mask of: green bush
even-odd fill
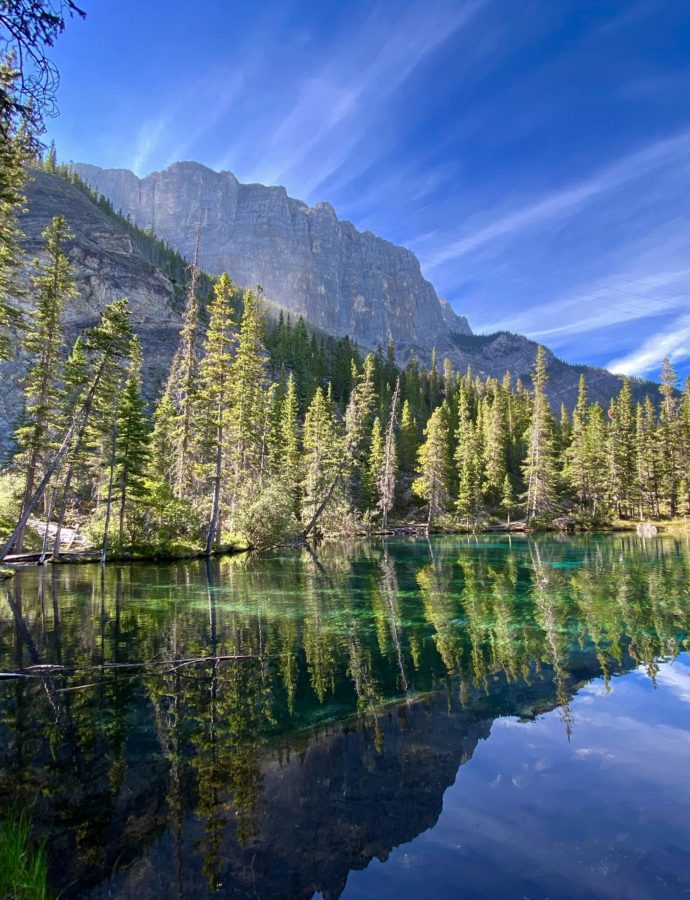
[[[254,549],[261,549],[294,539],[298,530],[298,525],[293,512],[293,501],[289,494],[281,485],[275,483],[269,485],[251,502],[240,513],[236,522],[236,530],[241,539]]]

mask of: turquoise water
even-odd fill
[[[0,810],[29,809],[37,837],[46,837],[53,889],[64,897],[183,898],[690,897],[690,654],[690,548],[685,540],[612,535],[558,539],[451,538],[325,545],[314,555],[305,550],[166,565],[76,566],[26,570],[0,588],[0,672],[33,676],[0,680]]]

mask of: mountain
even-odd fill
[[[491,335],[473,335],[466,318],[457,315],[421,274],[420,264],[412,252],[367,232],[359,232],[351,223],[339,220],[328,202],[311,207],[288,196],[285,188],[240,183],[231,172],[216,172],[197,163],[181,162],[141,179],[125,169],[105,169],[85,164],[74,164],[75,171],[140,227],[151,230],[188,258],[192,258],[198,229],[200,238],[200,263],[205,270],[216,275],[225,270],[239,285],[261,284],[268,296],[324,331],[339,336],[347,334],[364,347],[372,348],[394,339],[399,362],[405,363],[413,351],[427,364],[435,347],[440,361],[446,355],[461,372],[470,365],[476,374],[501,378],[508,370],[528,383],[538,344],[521,336],[502,332]],[[590,399],[605,404],[620,390],[621,378],[601,369],[567,365],[549,353],[550,398],[556,410],[563,401],[571,409],[575,402],[580,373],[587,375]],[[634,383],[634,392],[639,399],[657,387],[642,381]]]
[[[183,162],[140,179],[128,170],[105,170],[81,163],[73,166],[79,176],[105,196],[140,227],[151,230],[188,258],[193,257],[197,228],[200,234],[199,259],[202,269],[216,276],[225,270],[235,282],[246,286],[261,284],[266,295],[330,334],[347,335],[366,347],[392,340],[399,346],[430,347],[446,339],[449,333],[472,334],[466,319],[455,314],[449,304],[438,297],[432,285],[423,278],[417,258],[407,249],[393,244],[369,232],[360,232],[349,222],[339,220],[331,205],[324,202],[311,207],[288,196],[285,188],[240,183],[231,172],[217,172],[196,163]]]
[[[134,325],[144,348],[144,376],[150,392],[164,376],[177,343],[184,288],[180,274],[185,260],[161,259],[160,243],[104,209],[88,194],[59,175],[32,169],[26,188],[27,208],[20,220],[27,262],[43,252],[42,232],[56,214],[64,215],[74,236],[66,245],[80,294],[65,310],[65,329],[69,343],[82,328],[94,324],[103,308],[113,300],[128,296]],[[322,284],[321,303],[307,319],[329,333],[355,335],[364,347],[384,343],[392,332],[401,363],[414,351],[427,363],[434,345],[441,361],[446,354],[460,372],[470,365],[476,374],[500,377],[508,370],[527,383],[538,345],[522,336],[509,334],[473,335],[464,320],[456,316],[421,276],[418,263],[412,253],[368,234],[360,236],[352,226],[328,215],[330,237],[352,235],[352,244],[360,244],[360,256],[320,243],[321,265],[337,268],[337,261],[348,258],[350,284],[372,285],[381,278],[384,264],[392,273],[385,297],[379,305],[374,291],[344,311],[339,304],[344,302],[334,282]],[[606,404],[620,389],[621,379],[601,369],[567,365],[548,353],[549,394],[555,410],[564,402],[571,409],[576,399],[579,374],[586,374],[591,399]],[[285,284],[312,284],[313,268],[299,282],[299,258],[314,267],[314,254],[289,259],[298,240],[270,238],[272,213],[265,211],[263,226],[247,224],[249,234],[236,239],[246,255],[258,231],[264,236],[256,239],[263,260],[275,241],[274,272],[286,267]],[[15,358],[0,365],[3,401],[0,405],[0,453],[7,449],[11,432],[21,408],[21,379],[28,364],[17,338]],[[197,215],[187,215],[192,242],[198,211],[199,178],[191,184],[181,185],[182,197],[167,196],[170,208],[182,214],[185,196]],[[295,203],[300,228],[308,228],[312,211],[282,193],[288,206]],[[260,273],[230,268],[230,275],[241,284],[252,284]],[[639,400],[648,392],[656,396],[659,388],[650,382],[633,382],[633,392]],[[380,254],[381,263],[374,273],[366,266],[364,249]],[[274,295],[294,310],[292,293],[280,294],[277,274]],[[113,183],[144,184],[129,173],[113,176]],[[187,172],[209,172],[202,167],[172,166],[180,179]],[[20,302],[26,310],[31,309],[31,295],[28,291]],[[211,255],[210,230],[201,232]],[[215,270],[220,270],[222,246],[216,252]],[[261,186],[249,186],[255,195],[261,195]],[[191,245],[180,242],[179,247],[188,254]],[[313,302],[308,292],[302,295],[303,303]],[[268,197],[283,189],[266,189]],[[175,215],[168,214],[171,229]],[[243,265],[250,267],[249,255]]]

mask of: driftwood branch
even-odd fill
[[[89,672],[105,670],[126,669],[137,669],[159,667],[168,667],[172,670],[185,666],[217,662],[252,659],[258,658],[253,654],[236,654],[234,655],[204,656],[197,657],[124,663],[105,663],[101,665],[77,666],[66,666],[54,664],[37,664],[12,672],[0,672],[0,679],[40,678],[56,675],[71,675],[80,672]]]

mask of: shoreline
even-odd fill
[[[615,522],[609,526],[590,529],[578,528],[544,528],[528,529],[523,521],[506,525],[492,525],[475,529],[460,528],[454,529],[440,527],[429,530],[427,525],[411,523],[390,526],[384,531],[365,531],[326,535],[320,540],[362,539],[408,537],[491,535],[587,535],[621,533],[636,533],[643,537],[684,534],[690,534],[690,520],[675,520],[660,522]],[[182,553],[156,553],[150,552],[109,555],[104,564],[164,563],[224,556],[231,556],[271,549],[227,544],[219,547],[209,554],[202,550]],[[79,552],[64,552],[56,561],[49,556],[40,564],[41,551],[34,551],[8,558],[0,564],[0,582],[12,578],[16,572],[24,568],[74,564],[100,564],[100,551],[86,550]],[[639,524],[652,527],[656,530],[647,534],[640,533]],[[303,540],[273,546],[298,546],[309,543]]]

